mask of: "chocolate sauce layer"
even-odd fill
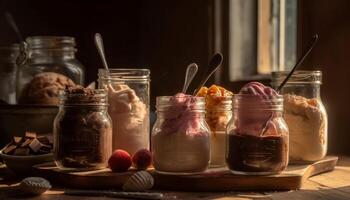
[[[232,134],[228,136],[228,152],[226,160],[229,168],[234,171],[249,172],[279,172],[285,169],[287,165],[288,161],[288,142],[286,138],[281,136],[270,136],[260,137],[248,135],[232,135]]]

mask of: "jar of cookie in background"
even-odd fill
[[[15,104],[16,102],[16,76],[17,66],[16,61],[17,57],[19,54],[19,45],[17,44],[12,44],[14,45],[6,46],[1,46],[0,49],[0,99],[2,103]]]
[[[54,105],[58,104],[58,91],[65,88],[66,86],[70,87],[76,84],[84,85],[84,68],[80,62],[75,57],[76,47],[75,49],[76,43],[74,37],[58,36],[35,36],[26,38],[26,60],[18,67],[17,78],[17,99],[19,104],[39,104]]]
[[[109,106],[108,110],[113,123],[113,149],[123,149],[132,155],[141,149],[149,149],[150,145],[150,130],[149,109],[150,87],[150,71],[147,69],[109,69],[108,71],[105,69],[99,69],[98,78],[98,86],[99,88],[108,90],[108,96]]]
[[[60,92],[60,100],[59,111],[54,122],[54,152],[56,165],[61,169],[67,169],[81,171],[100,169],[107,167],[107,162],[112,153],[112,123],[108,114],[107,91],[98,89],[97,90],[79,87],[75,88],[70,88]]]
[[[317,161],[325,157],[327,150],[327,142],[328,132],[327,134],[328,119],[326,111],[321,99],[320,90],[322,82],[322,71],[306,71],[296,70],[281,91],[284,96],[284,117],[288,125],[290,133],[290,159],[292,163],[305,163]],[[272,86],[277,89],[289,72],[272,72]]]

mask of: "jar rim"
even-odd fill
[[[322,71],[318,70],[296,70],[290,78],[286,84],[322,84]],[[275,71],[271,73],[271,85],[274,86],[279,86],[285,78],[289,73],[291,71]]]
[[[55,49],[72,50],[76,50],[74,47],[76,46],[76,42],[74,37],[66,36],[30,36],[26,38],[26,43],[27,41],[29,50],[44,49]]]
[[[59,99],[59,105],[67,106],[78,105],[91,105],[93,106],[108,105],[108,94],[106,89],[91,89],[93,92],[93,94],[77,93],[69,93],[66,89],[64,90],[60,90],[58,95]]]
[[[213,99],[214,103],[208,104],[207,100],[205,100],[206,102],[206,109],[212,111],[218,111],[227,110],[231,110],[232,108],[233,97],[234,95],[230,96],[210,96],[209,98]]]
[[[190,95],[187,95],[179,97],[175,96],[158,96],[157,95],[156,100],[160,102],[161,101],[170,101],[172,99],[181,99],[179,98],[189,97],[196,100],[197,101],[201,102],[205,102],[205,97],[195,96]]]
[[[99,79],[106,80],[108,81],[111,80],[123,81],[128,80],[149,80],[150,76],[150,71],[149,69],[141,68],[111,68],[108,70],[103,68],[99,68],[98,71],[98,75]]]
[[[265,98],[260,96],[253,95],[247,94],[235,94],[233,98],[233,109],[239,109],[242,107],[247,110],[264,110],[279,111],[283,111],[283,105],[284,99],[283,95],[266,96]]]
[[[176,97],[178,96],[157,96],[156,99],[156,105],[157,111],[164,111],[168,109],[168,108],[172,108],[178,106],[180,106],[175,103],[175,105],[173,99],[179,99],[183,98],[190,97],[190,101],[183,104],[190,108],[190,110],[197,111],[205,111],[205,98],[203,97],[194,96],[190,95],[185,95],[187,96]]]

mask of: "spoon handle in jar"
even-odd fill
[[[102,37],[100,33],[96,33],[95,36],[95,44],[100,55],[101,59],[103,63],[103,65],[108,72],[109,67],[108,69],[108,66],[107,61],[105,55],[103,41]]]
[[[296,69],[298,67],[302,64],[306,57],[307,57],[314,47],[318,40],[318,36],[316,33],[313,37],[313,40],[307,51],[303,54],[303,56],[299,58],[299,59],[295,65],[283,81],[278,88],[277,90],[278,94],[284,86],[288,81],[289,79],[292,75]]]
[[[198,65],[196,63],[192,63],[188,65],[186,71],[184,86],[183,85],[182,93],[186,93],[187,90],[190,84],[198,71]]]

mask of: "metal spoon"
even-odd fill
[[[220,66],[223,60],[223,57],[221,53],[216,53],[212,58],[208,66],[204,77],[197,88],[195,90],[193,93],[193,95],[197,95],[195,94],[201,89],[199,88],[203,87],[208,80],[216,71]]]
[[[95,33],[95,44],[100,55],[104,68],[108,71],[109,71],[109,70],[106,58],[105,57],[104,48],[103,41],[102,37],[100,33]]]
[[[5,16],[6,20],[10,26],[11,26],[15,33],[17,37],[20,42],[24,42],[24,40],[21,33],[20,32],[18,27],[13,17],[10,12],[5,12]]]
[[[196,63],[192,63],[188,65],[186,71],[185,79],[184,84],[182,91],[182,93],[184,93],[185,94],[190,84],[198,71],[198,65]]]
[[[296,68],[300,66],[300,65],[305,59],[309,54],[311,52],[318,40],[318,36],[316,33],[313,37],[312,43],[311,44],[308,49],[303,55],[303,56],[299,58],[299,59],[295,65],[283,81],[278,88],[277,90],[278,94],[284,86],[288,81],[296,69]]]

